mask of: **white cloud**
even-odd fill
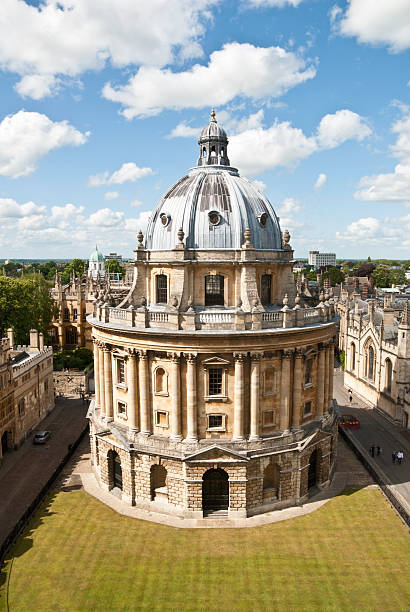
[[[0,198],[0,219],[13,218],[17,218],[37,214],[41,214],[46,210],[45,206],[39,206],[32,201],[22,204],[17,203],[16,201],[10,198]]]
[[[35,75],[26,75],[16,84],[15,89],[22,97],[29,97],[33,99],[38,100],[54,94],[59,90],[60,80],[51,75],[33,74]]]
[[[400,202],[410,204],[410,114],[394,123],[392,127],[392,132],[398,135],[395,144],[391,146],[391,150],[394,156],[400,158],[400,163],[395,166],[394,172],[365,176],[359,181],[358,188],[354,195],[356,199],[367,201]]]
[[[192,138],[199,137],[202,128],[198,128],[190,126],[184,121],[178,124],[171,132],[171,133],[167,135],[167,138],[173,138],[177,137],[188,138]]]
[[[109,191],[104,194],[104,200],[113,200],[118,198],[119,197],[119,193],[115,191]]]
[[[143,202],[137,199],[134,199],[130,204],[131,207],[138,207],[143,206]]]
[[[137,217],[126,217],[124,212],[114,211],[109,208],[102,208],[88,215],[84,214],[84,207],[68,203],[63,206],[53,206],[49,208],[30,202],[21,204],[10,198],[0,198],[0,242],[4,248],[12,249],[15,244],[24,244],[26,249],[32,249],[38,255],[38,244],[47,244],[47,252],[43,255],[51,257],[74,257],[73,253],[79,256],[86,254],[93,249],[96,240],[108,250],[115,250],[122,253],[130,257],[137,241],[136,235],[140,229],[145,233],[150,211],[142,211]]]
[[[346,230],[340,232],[336,232],[336,238],[340,240],[355,243],[359,242],[363,245],[374,245],[379,246],[382,242],[394,248],[408,249],[410,246],[410,214],[400,217],[388,217],[380,219],[372,217],[361,218],[347,226]]]
[[[323,187],[326,183],[327,179],[327,175],[323,173],[319,173],[318,177],[314,186],[315,189],[318,190],[322,189]]]
[[[317,132],[317,137],[319,146],[324,149],[336,147],[348,140],[353,139],[360,141],[367,137],[371,134],[371,129],[360,115],[344,108],[333,114],[327,114],[321,120]]]
[[[299,215],[301,211],[301,205],[299,201],[291,197],[287,197],[276,208],[276,212],[280,220],[280,225],[283,231],[286,229],[297,233],[300,229],[304,227],[304,223],[300,220]]]
[[[120,184],[127,182],[134,182],[139,179],[154,173],[151,168],[147,167],[140,168],[133,162],[127,162],[122,165],[120,169],[113,172],[111,176],[110,176],[108,171],[100,174],[90,176],[89,179],[88,185],[94,187],[103,185]]]
[[[211,17],[210,9],[220,0],[151,0],[147,2],[127,0],[45,0],[35,6],[24,1],[2,0],[1,7],[2,17],[0,21],[0,63],[2,69],[16,73],[23,78],[17,86],[17,92],[37,99],[55,92],[57,82],[54,77],[62,76],[75,77],[88,70],[100,70],[109,63],[115,67],[144,64],[158,66],[170,64],[179,57],[184,59],[201,56],[202,50],[198,42],[205,30],[204,25]]]
[[[128,119],[159,114],[163,109],[201,108],[212,105],[217,100],[219,105],[225,104],[239,96],[257,100],[274,98],[282,95],[293,87],[315,76],[316,72],[315,67],[293,52],[288,52],[280,47],[256,47],[252,44],[232,42],[212,53],[207,66],[196,64],[188,71],[176,73],[170,70],[143,66],[131,77],[126,85],[113,87],[109,82],[103,87],[103,96],[110,100],[119,103],[123,106],[122,114]]]
[[[253,184],[260,192],[265,193],[265,192],[267,188],[266,184],[263,181],[259,180],[253,180],[252,182]]]
[[[268,8],[273,7],[278,8],[282,8],[288,5],[296,7],[303,1],[301,0],[243,0],[243,3],[250,8]]]
[[[338,111],[334,114],[323,117],[318,127],[317,133],[311,136],[306,136],[301,129],[293,127],[289,122],[281,122],[277,120],[268,128],[261,127],[246,130],[230,138],[229,156],[232,164],[240,167],[243,172],[255,175],[279,166],[292,168],[302,160],[318,151],[333,148],[350,139],[361,141],[367,136],[371,134],[371,130],[361,116],[347,109]]]
[[[349,4],[344,12],[336,5],[329,13],[334,30],[343,36],[356,37],[362,43],[387,45],[392,52],[400,52],[410,48],[410,8],[408,0],[392,0],[388,1],[366,0],[349,0]]]
[[[13,115],[6,116],[0,124],[0,175],[16,178],[33,172],[41,159],[53,150],[69,145],[78,146],[83,145],[87,140],[90,132],[82,133],[74,128],[68,121],[54,122],[43,114],[21,110]]]

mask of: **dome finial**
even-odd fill
[[[216,117],[215,109],[213,108],[212,107],[211,116],[211,121],[215,121],[216,122],[215,116]]]

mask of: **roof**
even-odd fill
[[[91,254],[89,258],[89,261],[94,262],[100,261],[104,261],[104,257],[103,255],[98,249],[97,244],[96,247],[94,251]]]

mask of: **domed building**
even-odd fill
[[[243,517],[301,503],[312,492],[329,485],[335,464],[337,432],[333,401],[333,361],[336,326],[333,297],[322,293],[318,307],[306,307],[295,288],[289,231],[281,232],[278,218],[268,199],[229,162],[227,136],[212,114],[210,122],[199,135],[199,163],[165,193],[154,210],[144,237],[140,231],[135,252],[133,288],[117,307],[106,297],[95,302],[93,315],[89,317],[94,341],[96,396],[89,409],[92,462],[100,486],[119,494],[126,503],[153,511],[188,517],[216,516]]]
[[[90,255],[89,259],[88,272],[88,276],[94,280],[100,279],[104,281],[105,273],[105,263],[104,256],[98,249],[97,244],[95,249]]]

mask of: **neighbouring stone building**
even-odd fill
[[[52,347],[44,346],[43,335],[35,330],[30,330],[30,346],[13,346],[13,331],[8,329],[8,338],[1,339],[0,354],[0,427],[1,447],[0,464],[5,451],[17,448],[39,423],[54,408],[53,366]]]
[[[339,349],[345,352],[345,361],[344,384],[370,404],[381,410],[392,419],[408,429],[410,425],[410,311],[408,298],[397,305],[391,295],[385,295],[382,305],[375,300],[363,301],[358,293],[350,296],[345,291],[337,304],[337,310],[340,316]]]
[[[110,278],[105,272],[104,255],[96,247],[89,259],[88,267],[81,276],[76,277],[73,273],[68,284],[62,284],[60,275],[56,273],[55,286],[50,292],[58,308],[58,315],[51,323],[48,332],[52,346],[57,349],[83,347],[92,348],[91,326],[87,321],[87,316],[92,313],[93,303],[97,297],[102,299],[105,294],[109,295],[114,304],[118,303],[128,292],[132,279],[127,268],[124,279],[119,280]]]
[[[336,325],[333,297],[322,293],[317,307],[307,307],[296,290],[292,271],[293,255],[288,231],[282,232],[271,204],[253,183],[241,177],[228,158],[226,132],[217,124],[214,114],[199,138],[200,152],[198,163],[161,198],[150,220],[145,238],[140,231],[135,253],[133,286],[119,306],[112,306],[110,296],[97,300],[88,321],[92,327],[96,392],[89,410],[92,462],[101,488],[121,490],[122,499],[141,508],[196,518],[207,514],[246,516],[306,501],[310,491],[329,485],[335,464],[337,435],[336,417],[333,407],[333,374]]]

